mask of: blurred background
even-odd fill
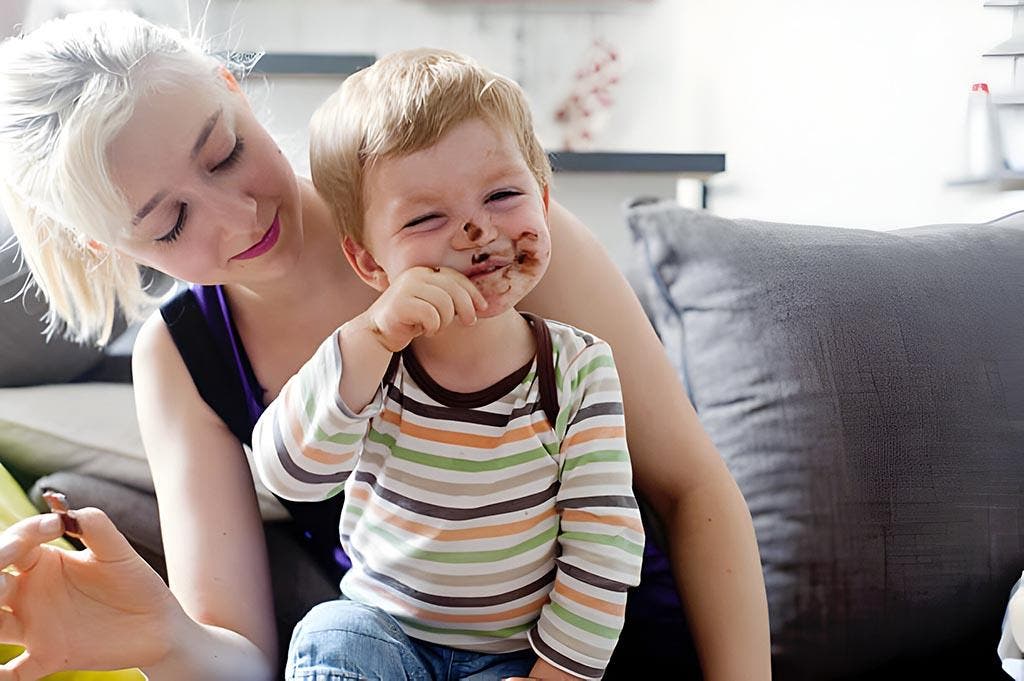
[[[254,79],[252,99],[299,169],[307,168],[304,131],[312,108],[364,57],[424,44],[468,53],[487,66],[519,81],[530,97],[540,137],[550,150],[598,151],[660,154],[723,153],[726,170],[705,174],[707,208],[726,216],[885,229],[926,223],[987,220],[1023,207],[1023,195],[1007,177],[980,177],[965,168],[968,98],[973,83],[988,82],[994,99],[1014,90],[1017,55],[982,56],[1015,35],[1018,0],[565,0],[290,0],[121,0],[3,0],[12,7],[22,5],[24,28],[64,12],[97,7],[123,7],[159,21],[190,29],[205,21],[205,35],[221,48],[266,52],[267,64],[287,64]],[[623,245],[617,214],[601,218],[621,200],[641,193],[661,195],[675,191],[683,203],[700,203],[700,188],[677,183],[675,171],[632,173],[624,166],[609,174],[573,180],[571,172],[555,176],[554,194],[583,216],[615,254]],[[1010,103],[1001,114],[1009,127],[1019,107]],[[280,61],[295,52],[311,56],[307,61]],[[1006,129],[1002,142],[1013,143],[1013,131]],[[323,66],[329,73],[308,73]]]

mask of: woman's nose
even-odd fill
[[[254,197],[236,194],[232,196],[222,196],[216,204],[217,218],[220,223],[219,227],[227,234],[231,235],[244,234],[249,235],[262,230],[257,223],[257,203]]]

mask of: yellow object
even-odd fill
[[[20,520],[39,513],[20,486],[5,468],[0,464],[0,532]],[[133,669],[106,672],[86,671],[74,671],[60,672],[44,677],[43,681],[146,681],[146,677],[141,671]],[[7,644],[0,644],[0,662],[7,662],[22,652],[23,647]],[[74,550],[71,544],[60,538],[51,544],[67,550]]]

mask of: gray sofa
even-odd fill
[[[983,225],[947,225],[886,232],[730,220],[652,200],[631,207],[625,216],[636,245],[630,277],[685,384],[702,421],[742,489],[754,517],[769,598],[775,679],[1003,678],[995,652],[1005,600],[1024,566],[1024,253],[1024,218],[1015,215]],[[66,489],[75,504],[98,502],[133,529],[133,539],[160,565],[153,503],[145,489],[73,470],[44,475],[37,468],[25,483]],[[303,594],[280,594],[279,603],[301,613]],[[323,586],[312,573],[296,581],[316,594]],[[277,555],[288,556],[290,540],[282,533]],[[8,461],[0,426],[0,463]]]
[[[981,225],[943,225],[883,232],[730,220],[661,203],[633,207],[627,217],[638,247],[639,271],[632,276],[704,424],[743,491],[755,522],[768,594],[776,679],[903,678],[1004,679],[994,650],[1008,593],[1024,564],[1024,214]]]

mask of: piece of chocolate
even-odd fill
[[[77,537],[81,535],[81,530],[77,520],[74,516],[74,512],[70,510],[66,496],[59,492],[51,491],[47,491],[42,494],[42,497],[52,512],[58,514],[61,519],[64,532],[66,534]]]

